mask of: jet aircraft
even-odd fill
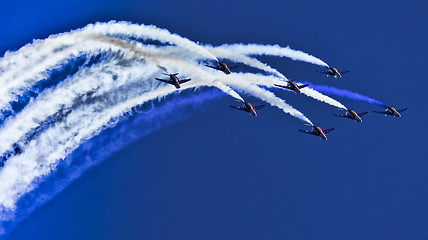
[[[226,63],[222,62],[219,61],[217,66],[215,66],[205,65],[205,66],[218,70],[223,71],[226,75],[231,74],[231,69],[235,68],[233,67],[229,67]]]
[[[336,78],[340,78],[343,76],[341,75],[349,72],[349,70],[344,71],[340,72],[337,68],[332,67],[328,67],[328,70],[326,71],[318,71],[321,73],[327,74],[327,76],[332,76]]]
[[[326,134],[334,130],[334,128],[326,129],[328,130],[323,130],[320,126],[316,125],[314,125],[310,127],[312,127],[312,130],[308,131],[309,130],[301,130],[299,129],[300,132],[310,134],[321,137],[323,140],[327,140],[327,138]]]
[[[241,107],[233,106],[229,106],[232,108],[243,111],[247,112],[254,116],[257,116],[257,114],[256,110],[263,108],[266,105],[261,105],[254,107],[251,103],[247,102],[243,102],[243,106]]]
[[[191,80],[192,79],[184,79],[180,80],[177,76],[179,73],[170,74],[164,73],[162,74],[169,76],[170,79],[168,80],[157,78],[155,78],[156,80],[164,82],[170,84],[174,85],[178,90],[181,86],[181,84],[185,83]]]
[[[296,82],[292,81],[287,81],[287,85],[282,85],[274,84],[275,86],[291,90],[295,92],[296,93],[301,93],[301,89],[306,87],[310,84],[298,85]]]
[[[386,106],[384,107],[386,107],[385,111],[373,111],[376,113],[384,114],[385,116],[388,115],[396,117],[401,117],[401,113],[409,109],[407,109],[407,108],[399,110],[398,111],[395,107],[391,106],[390,107]]]
[[[346,113],[343,115],[339,115],[335,114],[336,116],[345,118],[352,119],[357,121],[362,122],[362,118],[360,118],[368,113],[369,112],[364,112],[358,113],[354,110],[350,109],[347,109]]]

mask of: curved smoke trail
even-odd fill
[[[199,91],[194,91],[167,97],[167,100],[173,100],[173,103],[168,101],[155,101],[133,108],[132,112],[129,114],[113,128],[109,128],[82,145],[71,154],[61,161],[53,173],[40,180],[36,188],[32,191],[24,195],[17,203],[17,211],[14,213],[15,217],[13,222],[3,222],[3,227],[7,229],[13,228],[17,222],[21,221],[39,206],[48,201],[78,178],[88,169],[107,159],[114,153],[126,147],[145,136],[156,130],[185,119],[198,112],[206,109],[207,103],[225,96],[220,91],[210,88]]]
[[[179,107],[190,106],[194,108],[204,101],[216,98],[222,94],[195,94],[180,97],[179,93],[210,87],[219,89],[225,94],[243,102],[240,93],[248,93],[307,123],[313,124],[305,115],[261,86],[273,86],[272,83],[283,82],[285,76],[269,66],[245,55],[262,54],[260,49],[271,55],[270,49],[281,50],[281,54],[293,54],[292,59],[323,65],[322,61],[300,51],[280,48],[276,46],[248,45],[252,48],[257,47],[257,51],[247,49],[241,45],[229,54],[223,49],[228,47],[205,48],[187,39],[154,26],[137,25],[124,22],[110,22],[93,24],[71,32],[51,36],[44,40],[37,40],[15,52],[8,52],[0,61],[0,109],[3,114],[0,125],[0,152],[3,160],[0,174],[0,232],[6,230],[16,221],[22,219],[36,207],[51,198],[85,170],[113,152],[163,125],[154,125],[151,116],[163,116],[168,113],[166,105],[151,107],[150,112],[141,117],[148,126],[143,126],[141,131],[128,138],[111,138],[110,134],[115,134],[113,129],[117,129],[121,135],[126,127],[136,127],[125,120],[138,109],[146,109],[151,103],[167,99]],[[260,69],[277,76],[263,76],[251,73],[233,73],[229,75],[206,68],[200,61],[218,60],[216,55]],[[193,78],[179,89],[154,79],[165,72],[170,73],[179,72],[181,76]],[[109,151],[92,155],[87,150],[100,147],[98,140],[107,146],[106,142],[121,141]],[[315,92],[307,95],[335,106],[340,104]],[[169,123],[184,117],[177,116]]]
[[[282,47],[278,45],[271,45],[249,44],[227,44],[216,47],[207,46],[208,49],[220,49],[238,53],[246,55],[267,55],[272,56],[285,57],[289,58],[293,60],[306,62],[322,66],[328,67],[329,65],[320,59],[313,56],[302,51],[292,49],[289,47]]]

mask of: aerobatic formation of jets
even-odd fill
[[[191,80],[190,78],[181,80],[177,77],[178,73],[171,74],[169,73],[162,73],[165,75],[169,76],[170,79],[164,80],[166,79],[155,78],[157,80],[173,85],[179,90],[181,84],[185,83]],[[253,116],[258,116],[257,111],[265,106],[265,105],[254,106],[249,102],[244,101],[242,106],[230,106],[231,108],[247,112]],[[347,109],[344,114],[335,114],[335,116],[346,118],[359,122],[363,122],[362,117],[363,116],[369,113],[367,112],[358,112],[352,109]],[[318,125],[310,125],[312,128],[312,130],[299,130],[300,132],[318,136],[323,139],[327,140],[326,134],[334,130],[334,128],[324,130]],[[304,84],[300,85],[293,81],[287,80],[284,85],[280,84],[274,84],[274,86],[281,88],[287,89],[295,93],[301,93],[301,89],[302,89],[310,85],[308,84]],[[396,117],[401,117],[401,113],[407,110],[407,108],[398,110],[392,106],[385,106],[385,111],[375,111],[373,112]],[[335,78],[341,78],[343,74],[349,72],[348,70],[340,72],[337,68],[333,67],[328,67],[328,69],[324,71],[319,71],[320,73],[327,74],[327,76],[332,76]],[[232,73],[231,69],[234,69],[226,64],[226,63],[218,61],[217,66],[205,65],[207,67],[215,69],[223,72],[228,75]]]
[[[15,52],[9,52],[0,58],[0,79],[4,84],[0,88],[2,92],[0,102],[2,109],[0,116],[0,175],[6,176],[1,183],[0,206],[3,214],[0,223],[0,235],[5,232],[2,226],[13,226],[15,219],[23,219],[34,207],[28,200],[36,199],[36,206],[41,205],[40,196],[45,196],[44,189],[50,194],[57,193],[44,188],[57,179],[65,187],[72,179],[67,176],[82,172],[95,162],[102,161],[111,151],[99,158],[92,153],[86,157],[89,148],[95,149],[100,144],[105,146],[95,153],[110,149],[111,144],[117,150],[144,136],[148,133],[176,120],[175,113],[186,107],[186,112],[220,96],[219,92],[202,92],[192,96],[190,90],[210,88],[218,90],[239,102],[223,108],[239,117],[257,117],[260,109],[266,110],[265,105],[254,102],[243,95],[248,94],[265,102],[309,126],[295,129],[294,134],[303,139],[312,140],[307,135],[313,135],[313,141],[327,140],[327,135],[339,127],[315,123],[276,94],[276,91],[293,92],[293,98],[308,97],[342,110],[328,116],[343,124],[362,124],[367,111],[349,108],[326,94],[331,94],[381,106],[373,115],[392,116],[391,121],[399,119],[408,108],[397,108],[360,94],[329,86],[289,80],[278,70],[259,60],[257,56],[287,57],[294,60],[322,66],[320,73],[311,70],[312,75],[338,82],[348,71],[342,71],[305,52],[277,45],[247,44],[226,44],[218,46],[202,45],[158,27],[111,21],[107,23],[98,23],[66,33],[53,35],[45,40],[36,40]],[[100,134],[104,129],[115,127],[118,121],[122,121],[116,130]],[[171,98],[183,91],[188,91],[177,99]],[[354,138],[353,134],[344,133],[344,138]],[[120,141],[110,141],[115,136],[121,136]],[[169,105],[165,107],[156,106],[161,102]],[[124,128],[131,137],[123,136]],[[235,72],[235,67],[242,67],[241,71]],[[20,74],[24,68],[28,70],[26,74]],[[40,61],[40,56],[47,56],[44,61]],[[229,66],[229,61],[240,65]],[[74,157],[80,158],[75,164]],[[141,116],[128,118],[137,114]]]

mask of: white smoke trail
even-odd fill
[[[63,62],[64,58],[58,57],[58,54],[54,54],[55,49],[62,48],[62,50],[70,52],[66,55],[72,55],[75,51],[70,51],[70,47],[73,45],[73,41],[65,41],[68,39],[55,36],[46,40],[46,42],[35,41],[36,43],[24,47],[15,53],[9,53],[2,59],[0,59],[0,64],[4,65],[4,72],[0,74],[0,83],[2,86],[0,89],[0,106],[4,106],[8,101],[16,99],[16,95],[22,94],[22,89],[34,83],[34,82],[47,76],[46,72],[57,64]],[[42,68],[33,68],[40,64]],[[36,52],[40,53],[37,55],[34,53]]]
[[[5,165],[0,174],[0,180],[3,184],[0,187],[0,209],[4,212],[10,212],[16,210],[16,203],[22,195],[36,187],[30,183],[54,170],[60,159],[64,158],[80,145],[84,141],[89,139],[100,132],[113,119],[115,119],[130,111],[136,105],[176,92],[174,88],[167,86],[147,92],[142,95],[131,98],[125,101],[117,101],[117,96],[113,96],[109,93],[104,95],[99,101],[85,105],[81,105],[75,109],[62,121],[49,128],[38,137],[27,144],[23,149],[23,154],[10,159]],[[198,86],[197,82],[184,85],[179,91]],[[128,95],[129,91],[123,91],[123,96]]]
[[[94,41],[98,44],[99,43],[105,43],[129,52],[134,54],[138,57],[143,58],[148,61],[152,62],[154,64],[159,68],[166,72],[168,71],[165,67],[160,64],[156,58],[148,52],[152,52],[157,48],[154,46],[144,46],[136,42],[132,43],[128,41],[112,37],[102,35],[98,34],[86,34],[82,36],[83,40],[87,40]]]
[[[232,44],[230,45],[222,45],[217,47],[217,48],[247,55],[268,55],[272,56],[285,57],[289,58],[293,60],[306,62],[322,66],[328,67],[328,64],[321,60],[317,58],[302,51],[292,49],[288,47],[282,47],[278,45],[271,45],[249,44],[246,45],[242,44]]]
[[[151,68],[147,68],[145,73],[141,72],[141,67],[136,60],[132,68],[127,68],[123,64],[124,59],[117,59],[106,64],[102,64],[83,71],[68,79],[62,83],[56,88],[52,90],[46,90],[36,101],[29,103],[25,109],[14,117],[8,119],[0,129],[0,153],[10,149],[12,145],[20,140],[27,133],[32,129],[36,128],[41,122],[45,121],[47,117],[51,116],[60,109],[65,109],[70,108],[76,99],[88,93],[92,93],[93,97],[94,96],[118,87],[126,83],[114,79],[125,79],[131,75],[143,78],[153,74],[157,70],[154,66]],[[143,86],[147,86],[149,91],[154,89],[160,84],[157,82],[145,81]]]
[[[21,66],[28,64],[32,66],[27,70],[23,72],[21,69],[21,73],[13,75],[11,74],[5,74],[0,77],[0,81],[4,83],[4,87],[0,88],[0,108],[7,108],[10,101],[16,101],[19,96],[29,87],[34,85],[37,82],[48,77],[48,72],[56,67],[68,59],[76,58],[83,55],[94,56],[102,52],[117,52],[121,49],[110,44],[88,42],[90,41],[78,41],[79,38],[74,35],[62,35],[60,39],[55,39],[60,44],[52,44],[57,48],[61,48],[61,50],[54,50],[50,48],[45,51],[41,49],[33,49],[41,54],[50,56],[42,59],[34,56],[33,57],[27,56],[26,61],[20,63],[21,67],[25,69],[28,67]],[[70,44],[67,42],[80,42],[80,44]],[[19,66],[19,59],[17,63]]]
[[[7,51],[0,61],[0,76],[3,76],[5,74],[11,74],[18,73],[24,68],[31,67],[36,57],[38,61],[42,61],[48,58],[50,54],[63,48],[68,48],[67,44],[73,45],[77,43],[68,41],[62,37],[70,33],[61,33],[63,34],[50,35],[47,39],[41,40],[36,40],[22,47],[16,52]]]
[[[215,80],[212,82],[212,86],[216,87],[221,90],[225,93],[231,96],[240,101],[244,102],[244,100],[238,93],[228,86],[220,81],[221,80]]]
[[[147,26],[143,24],[139,25],[126,22],[120,22],[112,21],[107,23],[98,23],[89,25],[83,29],[84,32],[97,33],[105,35],[123,35],[128,37],[132,37],[144,39],[151,39],[160,41],[160,42],[173,44],[187,49],[191,51],[211,59],[218,61],[216,57],[206,50],[203,47],[188,39],[180,36],[176,34],[172,34],[168,31],[166,29],[162,29],[152,25]]]
[[[347,108],[342,104],[336,100],[317,91],[309,87],[308,87],[301,89],[301,93],[320,101],[336,107],[345,110],[347,110]],[[299,85],[301,84],[299,83],[298,83]]]
[[[162,104],[156,107],[151,104],[145,104],[143,111],[140,107],[132,109],[132,115],[125,114],[125,119],[112,129],[105,131],[99,136],[93,138],[89,141],[79,146],[79,148],[59,163],[58,168],[49,175],[37,181],[42,184],[37,185],[35,189],[27,194],[19,201],[18,206],[19,210],[16,214],[13,222],[7,222],[3,224],[6,229],[10,229],[40,206],[54,198],[56,194],[62,191],[83,174],[88,169],[97,165],[124,147],[158,129],[187,118],[195,112],[193,110],[198,110],[206,109],[206,101],[212,101],[221,97],[216,91],[210,90],[182,96],[173,92],[174,98],[174,104]],[[183,107],[191,107],[192,111],[183,111]],[[1,234],[2,223],[0,220],[0,236]],[[200,106],[204,103],[204,107]],[[154,103],[158,101],[151,101]]]
[[[197,44],[176,34],[172,34],[167,30],[158,28],[155,26],[137,25],[126,22],[116,22],[112,21],[108,23],[99,23],[88,25],[87,27],[73,31],[69,33],[54,35],[45,40],[37,40],[33,43],[21,48],[18,52],[12,53],[8,52],[0,61],[0,69],[3,69],[0,73],[0,84],[8,87],[0,88],[0,108],[4,108],[9,101],[15,100],[17,96],[23,92],[22,90],[46,76],[46,72],[50,70],[47,66],[55,67],[55,63],[61,62],[61,58],[68,57],[65,55],[56,55],[58,58],[53,58],[54,53],[64,50],[74,44],[80,43],[79,46],[86,43],[77,41],[73,38],[80,34],[95,33],[117,35],[147,39],[157,40],[161,42],[173,44],[187,49],[206,57],[219,61],[216,57]],[[34,70],[22,72],[22,70],[28,68],[30,69],[41,64],[45,64]],[[74,53],[73,56],[80,56],[75,50],[68,50]],[[46,70],[41,72],[40,69]]]
[[[268,65],[261,62],[256,59],[248,57],[242,54],[238,54],[234,52],[225,49],[212,47],[210,46],[206,46],[207,51],[208,50],[219,58],[223,58],[228,59],[232,61],[242,63],[255,68],[274,74],[285,79],[287,79],[283,74]]]

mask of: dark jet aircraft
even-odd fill
[[[353,119],[357,121],[362,122],[362,118],[360,118],[368,113],[369,112],[364,112],[358,113],[354,110],[350,109],[348,109],[344,115],[339,115],[335,114],[336,116],[350,119]]]
[[[275,86],[288,89],[294,91],[296,93],[301,93],[301,89],[306,87],[310,84],[298,85],[296,82],[292,81],[287,81],[287,85],[282,85],[274,84]]]
[[[174,85],[178,90],[181,86],[179,85],[187,82],[191,80],[192,79],[185,79],[181,80],[176,76],[180,73],[171,74],[163,73],[165,75],[169,76],[170,79],[168,80],[157,78],[155,78],[156,80],[164,82],[170,84]]]
[[[254,107],[251,103],[247,102],[243,102],[243,106],[241,107],[233,106],[229,106],[232,108],[243,111],[247,112],[254,116],[257,116],[257,114],[256,110],[263,108],[266,105],[261,105]]]
[[[349,72],[349,70],[344,71],[340,72],[337,68],[332,67],[328,67],[328,70],[326,71],[318,71],[321,73],[327,74],[327,76],[332,76],[336,78],[340,78],[343,76],[341,75]]]
[[[299,129],[300,132],[310,134],[317,136],[320,136],[322,139],[327,140],[327,138],[326,134],[334,130],[334,128],[326,129],[328,130],[323,130],[320,126],[316,125],[310,127],[314,128],[310,131],[306,130],[301,130]]]
[[[401,113],[409,109],[407,109],[407,108],[399,110],[398,110],[394,107],[390,107],[384,106],[386,107],[385,111],[373,111],[376,113],[384,114],[385,116],[388,115],[396,117],[401,117]]]
[[[236,68],[234,67],[229,67],[226,63],[222,62],[218,62],[218,65],[216,66],[205,65],[205,66],[218,70],[223,71],[226,75],[231,74],[231,69]]]

